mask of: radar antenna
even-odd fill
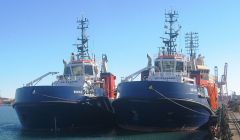
[[[163,43],[165,44],[167,50],[167,54],[170,55],[176,54],[176,48],[177,44],[175,43],[176,41],[176,39],[179,34],[179,32],[181,28],[182,27],[178,25],[178,29],[174,29],[174,23],[176,23],[177,22],[178,14],[176,11],[168,11],[170,12],[165,12],[165,21],[166,23],[164,27],[166,29],[165,34],[169,36],[169,38],[160,37],[163,39]]]
[[[77,20],[77,22],[79,25],[78,24],[77,29],[80,29],[81,33],[81,38],[77,38],[78,42],[79,41],[81,42],[73,45],[77,46],[78,52],[77,56],[78,60],[87,60],[91,59],[89,55],[88,48],[88,40],[86,32],[86,30],[88,27],[88,20],[87,18],[83,18],[83,16],[81,20]]]

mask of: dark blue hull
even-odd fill
[[[187,84],[178,83],[170,82],[148,81],[137,81],[133,82],[127,82],[119,84],[118,90],[120,94],[119,98],[113,102],[113,106],[115,110],[117,122],[119,126],[125,129],[131,130],[142,131],[170,131],[189,130],[193,130],[198,129],[207,125],[213,113],[210,108],[208,103],[207,98],[199,97],[197,93],[196,86]],[[150,86],[155,90],[149,89]]]
[[[103,96],[95,97],[90,97],[82,95],[76,94],[82,89],[75,87],[63,87],[51,86],[38,86],[34,87],[24,87],[16,90],[16,103],[13,105],[16,111],[19,119],[24,129],[39,130],[48,130],[71,129],[86,129],[106,127],[112,127],[114,123],[113,110],[110,102],[107,97]]]

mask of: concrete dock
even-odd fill
[[[240,124],[239,126],[240,118],[240,113],[238,112],[234,112],[229,109],[228,108],[228,112],[229,122],[228,122],[230,130],[232,134],[232,140],[240,140]]]

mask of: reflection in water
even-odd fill
[[[46,138],[50,140],[57,139],[62,139],[73,140],[78,139],[99,140],[147,140],[145,139],[152,140],[206,140],[210,139],[209,135],[207,131],[198,131],[178,132],[166,132],[152,133],[148,133],[130,132],[118,129],[119,130],[114,129],[116,130],[104,131],[78,131],[72,132],[74,131],[68,132],[63,132],[65,133],[59,132],[55,132],[57,133],[51,132],[41,132],[25,131],[21,131],[19,138],[25,138],[30,140],[33,139],[41,139]]]

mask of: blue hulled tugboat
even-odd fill
[[[94,128],[112,126],[114,122],[113,111],[110,100],[114,98],[115,82],[115,76],[106,71],[106,65],[107,59],[106,55],[102,55],[102,68],[100,74],[98,72],[98,68],[94,59],[89,56],[88,49],[88,39],[86,35],[86,30],[88,22],[88,21],[85,17],[78,21],[79,25],[78,27],[81,31],[80,43],[76,44],[78,51],[76,55],[72,53],[70,62],[68,64],[64,59],[64,70],[63,75],[58,75],[56,81],[49,86],[35,86],[36,83],[48,75],[52,74],[56,74],[56,72],[50,72],[30,82],[23,87],[16,89],[15,102],[13,106],[24,129],[39,130],[51,130],[83,128]]]
[[[166,21],[169,25],[165,24],[165,28],[169,31],[164,32],[167,36],[166,38],[162,38],[165,46],[160,49],[157,57],[154,61],[154,66],[152,66],[151,57],[148,55],[148,66],[136,72],[122,80],[122,82],[117,86],[119,97],[112,103],[115,110],[117,122],[120,127],[125,129],[139,131],[168,131],[191,130],[197,129],[207,125],[212,116],[214,116],[214,112],[210,102],[209,95],[210,93],[206,86],[196,82],[196,80],[201,80],[201,78],[205,78],[209,71],[205,71],[205,77],[201,76],[203,71],[192,68],[196,67],[195,60],[191,60],[184,55],[176,52],[176,38],[181,27],[180,26],[175,30],[178,13],[174,11],[165,13]],[[132,81],[139,75],[141,75],[141,81]],[[194,73],[192,77],[190,75],[193,71]]]

